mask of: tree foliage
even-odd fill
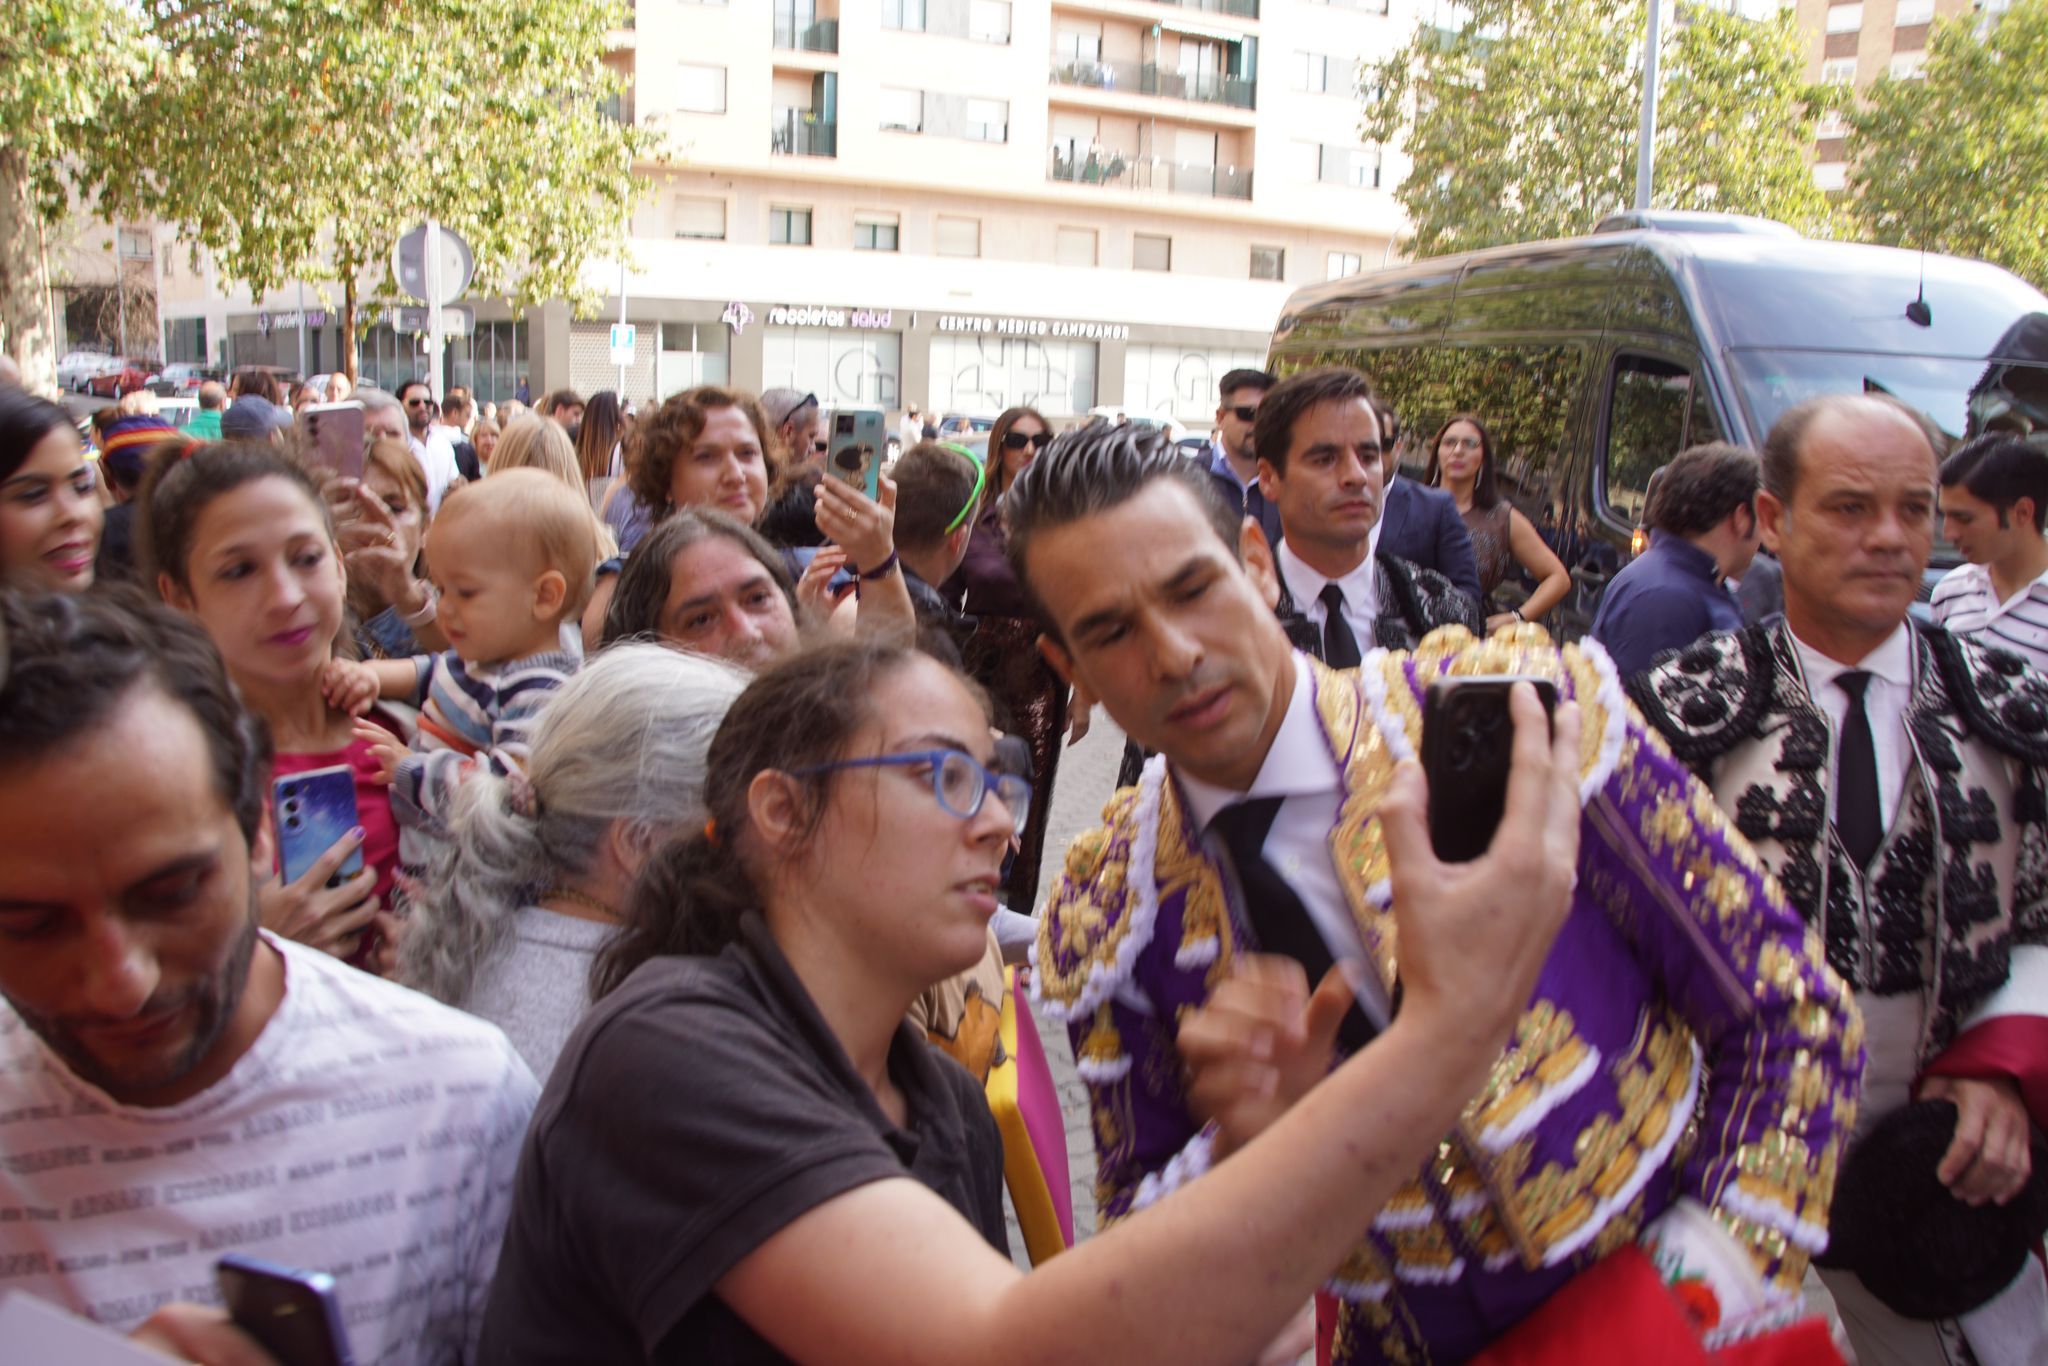
[[[622,241],[629,208],[643,187],[632,166],[655,151],[651,132],[623,126],[603,112],[621,82],[603,63],[607,32],[621,17],[613,0],[29,0],[30,18],[0,18],[0,50],[46,50],[38,27],[68,38],[81,23],[97,41],[44,77],[0,77],[0,118],[26,111],[31,120],[0,123],[0,153],[20,148],[41,171],[34,187],[38,208],[51,217],[72,192],[102,215],[159,218],[212,254],[223,275],[261,291],[295,277],[340,283],[351,337],[356,287],[363,279],[389,290],[388,271],[375,271],[405,229],[432,215],[469,240],[478,269],[471,293],[528,302],[549,297],[588,298],[580,267],[593,252]],[[121,60],[108,69],[101,33],[116,33]]]
[[[1601,216],[1632,203],[1640,110],[1640,58],[1647,9],[1605,0],[1473,0],[1459,29],[1421,27],[1405,49],[1362,71],[1364,137],[1379,143],[1403,142],[1414,167],[1395,193],[1413,222],[1412,249],[1425,255],[1587,232]],[[1657,207],[1759,213],[1809,229],[1824,227],[1828,210],[1803,161],[1821,94],[1803,80],[1804,46],[1788,9],[1771,20],[1752,21],[1703,7],[1685,7],[1668,19],[1660,44],[1661,89],[1654,202]]]
[[[1861,107],[1848,113],[1849,196],[1854,214],[1867,235],[1881,243],[1989,259],[2040,285],[2048,286],[2048,87],[2041,78],[2048,65],[2048,2],[2023,0],[1982,27],[1969,15],[1936,25],[1921,79],[1880,79]]]

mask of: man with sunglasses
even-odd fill
[[[1243,368],[1226,372],[1219,387],[1221,405],[1216,414],[1221,439],[1210,450],[1207,467],[1226,503],[1257,520],[1270,545],[1279,544],[1282,534],[1278,509],[1272,505],[1259,485],[1258,457],[1253,442],[1253,428],[1261,402],[1276,383],[1275,375],[1263,370]]]
[[[815,394],[788,388],[773,388],[762,393],[760,403],[783,444],[789,470],[822,463],[829,446],[819,400]]]

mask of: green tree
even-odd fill
[[[1414,167],[1395,193],[1413,222],[1412,250],[1425,255],[1584,233],[1603,215],[1631,203],[1635,176],[1645,6],[1596,0],[1474,0],[1458,29],[1421,27],[1405,49],[1362,70],[1363,136],[1378,143],[1402,143]],[[1657,207],[1759,213],[1812,229],[1825,226],[1828,208],[1803,162],[1819,94],[1803,79],[1804,47],[1789,10],[1770,20],[1747,20],[1703,7],[1684,7],[1669,22],[1660,47],[1662,78],[1655,201]]]
[[[1883,79],[1870,89],[1862,106],[1848,113],[1849,200],[1856,219],[1873,241],[1981,258],[2000,264],[2038,285],[2048,286],[2048,86],[2041,81],[2048,58],[2048,2],[2023,0],[1982,27],[1966,16],[1935,26],[1922,79]]]
[[[68,153],[35,163],[62,177],[41,202],[46,216],[67,187],[99,214],[162,219],[212,254],[223,275],[261,291],[292,278],[333,281],[341,291],[346,370],[354,374],[359,288],[366,280],[379,298],[396,295],[385,261],[398,234],[431,214],[468,239],[476,257],[475,295],[502,295],[520,304],[554,296],[587,301],[580,268],[593,252],[623,241],[627,215],[644,185],[632,167],[655,152],[655,134],[622,124],[605,111],[622,93],[622,80],[603,63],[607,35],[622,13],[611,0],[138,0],[29,0],[59,16],[96,6],[106,31],[132,32],[137,58],[120,80],[98,78],[97,49],[66,88],[86,91],[90,107],[57,122],[53,144]],[[0,150],[12,146],[12,124],[0,128]],[[0,85],[0,115],[15,108]]]

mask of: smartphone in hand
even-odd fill
[[[876,409],[852,409],[833,412],[825,469],[829,476],[860,490],[871,499],[879,497],[880,466],[885,448],[881,410]]]
[[[282,877],[287,884],[296,881],[329,849],[359,824],[354,771],[347,764],[278,777],[272,784],[273,813]],[[329,887],[337,886],[360,873],[365,862],[359,845],[329,879]]]
[[[354,1366],[332,1278],[324,1273],[307,1272],[230,1252],[218,1260],[215,1273],[231,1321],[284,1366]]]
[[[309,445],[314,452],[313,462],[333,470],[335,474],[348,479],[361,479],[365,466],[365,426],[364,405],[358,399],[336,403],[307,405],[298,418],[305,426]]]
[[[1510,688],[1519,681],[1532,684],[1548,716],[1554,715],[1558,694],[1552,681],[1521,675],[1444,677],[1430,683],[1425,698],[1421,757],[1428,785],[1428,816],[1433,848],[1438,858],[1446,862],[1468,862],[1485,854],[1503,817],[1512,755],[1514,725],[1508,708]]]

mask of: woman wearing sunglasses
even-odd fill
[[[477,1359],[500,1366],[529,1363],[1090,1361],[1224,1366],[1252,1360],[1342,1259],[1363,1221],[1427,1155],[1495,1059],[1563,917],[1577,848],[1577,710],[1560,707],[1553,748],[1532,695],[1519,695],[1513,776],[1502,836],[1481,861],[1446,867],[1431,857],[1420,774],[1407,765],[1382,806],[1402,947],[1403,1007],[1389,1028],[1244,1146],[1171,1195],[1024,1276],[1005,1255],[1001,1139],[977,1086],[903,1020],[913,998],[982,955],[1002,855],[1031,802],[1027,785],[1000,769],[984,703],[963,679],[931,658],[898,647],[838,644],[763,673],[732,706],[709,751],[704,796],[709,822],[650,861],[593,982],[599,1000],[563,1049],[528,1130]],[[1231,984],[1240,1007],[1260,970],[1247,968]],[[1277,1049],[1323,1062],[1290,1035]],[[1308,998],[1297,968],[1292,1001]]]
[[[1013,407],[1000,414],[988,435],[988,473],[974,531],[961,566],[945,586],[945,594],[978,623],[962,652],[968,672],[990,695],[1006,725],[1031,747],[1033,784],[1043,799],[1021,835],[1020,849],[1004,888],[1005,903],[1017,912],[1031,913],[1036,904],[1039,867],[1062,739],[1069,722],[1069,690],[1038,652],[1035,642],[1042,629],[1009,565],[997,503],[1013,481],[1042,451],[1053,437],[1048,422],[1032,407]],[[1086,733],[1089,712],[1084,708],[1072,713],[1073,741]]]

